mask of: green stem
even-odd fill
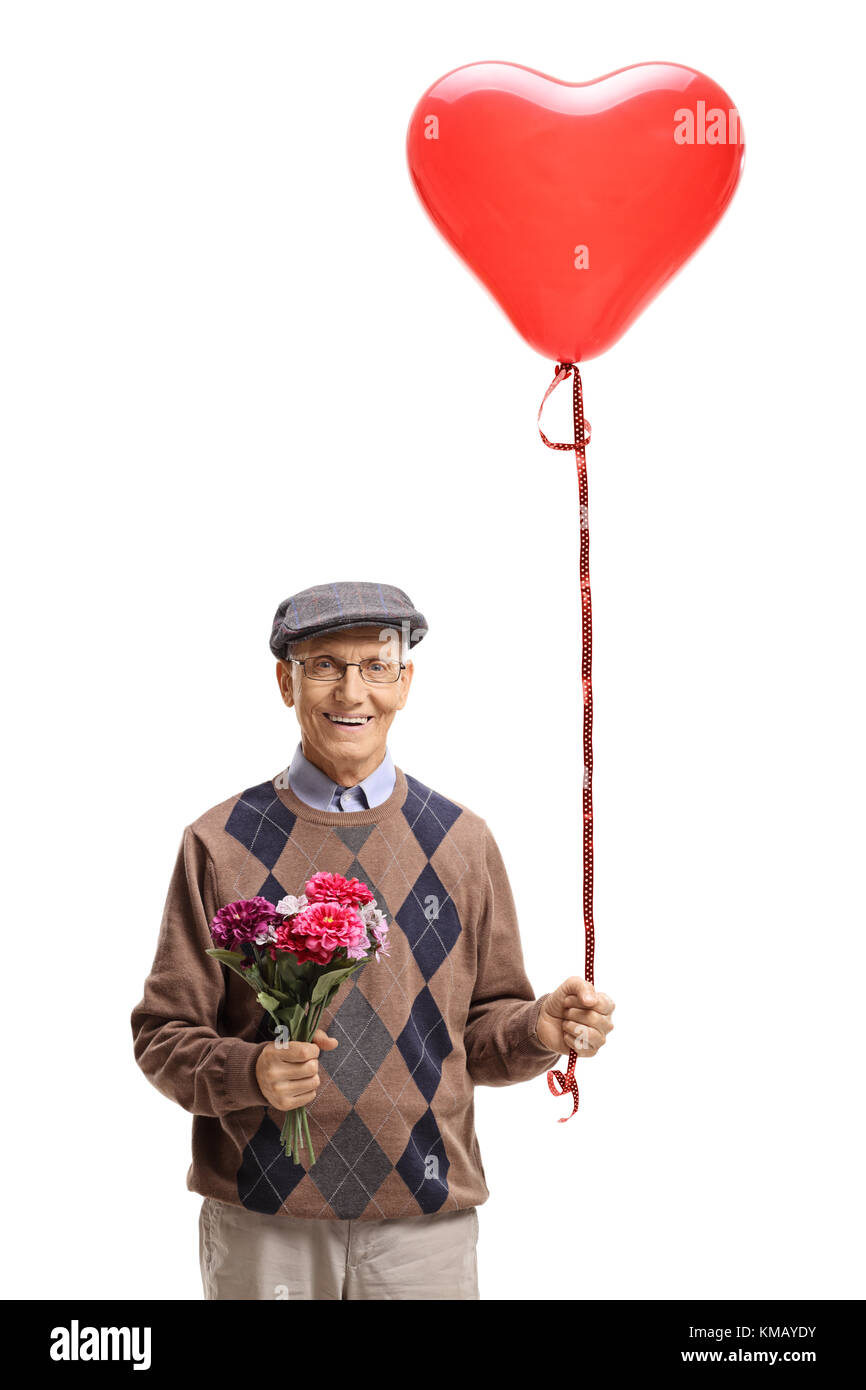
[[[310,1157],[310,1167],[316,1161],[305,1106],[286,1113],[280,1136],[284,1151],[295,1162],[299,1164],[305,1138]],[[298,1040],[310,1042],[319,1025],[319,1021],[328,1001],[323,1000],[314,1007],[310,1005],[298,1031]]]
[[[288,1111],[285,1116],[280,1135],[280,1139],[284,1149],[290,1136],[290,1126],[293,1116],[292,1112]]]
[[[315,1153],[312,1145],[305,1105],[301,1110],[302,1119],[308,1147],[310,1159],[310,1166],[316,1163]]]
[[[310,1013],[307,1018],[306,1037],[307,1042],[311,1040],[318,1026],[320,1017],[324,1007],[324,1003],[320,1002]]]

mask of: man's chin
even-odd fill
[[[363,745],[369,749],[370,744],[377,742],[378,730],[374,720],[363,726],[342,726],[330,724],[326,719],[321,730],[321,737],[332,746],[350,747]]]
[[[378,753],[378,762],[384,758],[386,750],[386,739],[382,735],[382,730],[377,719],[356,733],[345,734],[331,726],[325,728],[317,727],[314,734],[308,733],[305,738],[305,751],[315,762],[317,754],[332,760],[350,758],[367,762]]]

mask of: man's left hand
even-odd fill
[[[537,1036],[544,1046],[561,1054],[575,1051],[579,1057],[593,1057],[605,1042],[614,1025],[611,1018],[615,1005],[613,1000],[580,977],[570,977],[546,998],[538,1017]]]

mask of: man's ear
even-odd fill
[[[293,696],[291,666],[281,659],[278,659],[276,666],[276,673],[282,699],[289,708],[294,704]]]
[[[409,659],[405,664],[405,670],[401,673],[402,677],[403,690],[397,704],[397,709],[402,709],[404,706],[408,697],[409,690],[414,672],[414,663]]]

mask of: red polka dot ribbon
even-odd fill
[[[577,464],[580,522],[580,548],[579,571],[581,622],[581,676],[583,695],[583,750],[584,760],[582,802],[583,832],[583,907],[585,934],[585,979],[593,985],[595,937],[593,914],[592,716],[593,712],[591,677],[592,647],[592,626],[589,563],[588,496],[585,448],[591,438],[591,426],[584,420],[581,380],[577,365],[573,363],[557,364],[555,375],[542,400],[538,413],[538,427],[542,442],[553,450],[574,450]],[[574,441],[565,443],[551,442],[541,429],[541,417],[544,406],[552,391],[570,375],[573,379],[573,411]],[[547,1073],[548,1086],[553,1096],[572,1095],[573,1108],[570,1114],[559,1119],[562,1124],[578,1112],[579,1094],[575,1073],[577,1054],[572,1049],[569,1053],[566,1072],[552,1070]]]

